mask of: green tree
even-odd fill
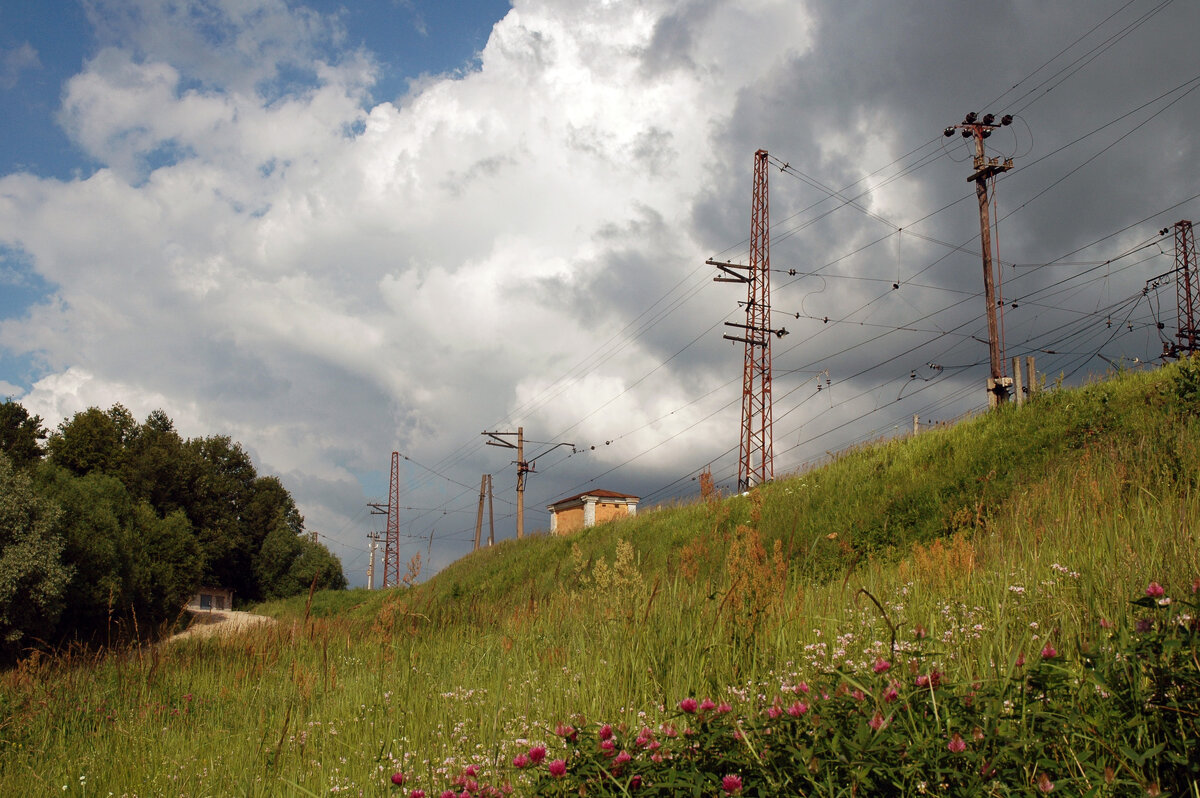
[[[16,468],[24,468],[38,462],[44,454],[40,441],[47,437],[47,432],[42,426],[42,419],[36,415],[31,416],[23,406],[7,399],[0,406],[0,452],[6,453]]]
[[[133,594],[139,622],[145,621],[156,626],[174,618],[180,613],[189,596],[200,586],[203,569],[202,553],[187,517],[182,511],[177,511],[164,518],[159,518],[147,503],[141,502],[133,510]]]
[[[131,531],[133,504],[123,484],[115,477],[95,472],[79,478],[64,468],[47,463],[38,472],[40,492],[62,509],[54,528],[64,544],[62,558],[74,572],[67,591],[69,598],[59,623],[58,636],[90,642],[110,642],[114,634],[120,636],[120,628],[133,602],[131,587],[132,560],[131,553]]]
[[[53,532],[58,510],[52,503],[38,496],[28,475],[16,470],[6,455],[0,453],[0,655],[10,661],[23,648],[36,640],[51,637],[65,602],[65,592],[72,572],[60,560],[64,542]]]
[[[106,474],[117,469],[123,453],[124,438],[127,430],[123,429],[124,416],[128,411],[116,404],[112,411],[106,413],[97,408],[91,408],[77,413],[69,420],[63,421],[55,432],[50,434],[48,444],[49,457],[53,462],[77,475],[84,475],[96,470]]]
[[[289,569],[289,575],[300,587],[300,592],[307,591],[316,576],[316,589],[344,590],[347,585],[340,560],[331,553],[324,545],[301,538],[301,552],[293,561]]]
[[[174,428],[173,422],[163,410],[155,410],[148,416],[146,421],[125,438],[125,452],[120,476],[134,499],[148,501],[160,516],[166,516],[177,510],[183,510],[188,506],[190,490],[196,480],[200,461],[195,452],[189,449]]]

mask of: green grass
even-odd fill
[[[750,712],[783,688],[833,669],[862,673],[889,651],[894,630],[903,656],[918,626],[926,631],[930,663],[955,683],[1004,678],[1018,654],[1033,655],[1048,641],[1069,657],[1085,645],[1099,621],[1128,619],[1129,601],[1153,579],[1182,594],[1200,574],[1200,429],[1188,366],[1125,375],[1078,390],[1052,392],[1023,408],[1009,408],[962,424],[846,452],[821,468],[780,480],[748,496],[662,508],[571,536],[510,541],[464,558],[410,591],[324,593],[295,599],[256,608],[279,622],[224,641],[190,641],[103,656],[81,652],[27,662],[0,677],[0,792],[7,794],[130,795],[394,795],[388,776],[398,768],[435,796],[469,763],[492,783],[511,781],[521,794],[530,776],[511,767],[512,757],[537,742],[563,747],[552,732],[558,721],[657,724],[686,696],[712,696]],[[787,571],[774,570],[775,545]]]

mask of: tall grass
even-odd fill
[[[1039,402],[905,440],[887,441],[843,454],[823,468],[781,480],[749,495],[662,509],[572,536],[508,542],[466,558],[422,586],[405,591],[327,593],[259,608],[279,621],[226,639],[190,640],[101,656],[75,651],[57,659],[30,659],[0,677],[0,792],[10,794],[121,795],[392,795],[389,776],[398,769],[435,796],[470,764],[483,780],[529,790],[528,774],[511,766],[512,758],[535,744],[557,745],[553,730],[558,722],[655,724],[670,716],[682,696],[711,696],[751,712],[793,685],[828,671],[868,672],[878,657],[903,661],[915,634],[925,635],[926,664],[958,682],[1001,679],[1048,642],[1067,656],[1084,644],[1096,624],[1126,618],[1129,598],[1153,579],[1179,592],[1200,576],[1199,426],[1173,368],[1047,395]]]

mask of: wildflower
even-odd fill
[[[876,658],[873,668],[874,673],[878,674],[885,672],[890,669],[891,663],[881,658]]]
[[[575,741],[577,737],[577,731],[573,726],[564,724],[560,722],[556,725],[555,734],[571,742]]]
[[[630,787],[633,789],[637,789],[641,787],[642,783],[642,779],[641,775],[634,775],[630,782]]]
[[[391,782],[397,786],[401,786],[404,782],[406,777],[404,773],[398,771],[393,773],[391,777]]]
[[[614,760],[614,765],[620,766],[630,761],[632,758],[628,751],[623,750],[617,754]]]
[[[523,769],[529,765],[530,761],[529,757],[524,754],[519,754],[513,758],[512,762],[513,766],[519,769]]]
[[[728,713],[732,711],[732,707],[728,702],[723,702],[716,708],[718,713],[724,714]]]
[[[1148,597],[1155,598],[1162,598],[1165,594],[1165,589],[1157,581],[1151,581],[1145,591],[1145,593]]]
[[[1111,629],[1113,625],[1110,621],[1105,618],[1101,618],[1099,623],[1102,628],[1107,629]]]
[[[948,750],[953,753],[962,753],[966,748],[966,744],[959,733],[955,733],[947,745]]]
[[[679,709],[686,713],[691,714],[695,713],[697,711],[698,705],[697,701],[693,698],[686,698],[679,703]]]
[[[598,735],[599,739],[603,741],[608,740],[613,737],[613,727],[609,724],[604,724],[600,729]]]
[[[740,793],[743,786],[741,778],[736,775],[726,775],[722,780],[722,788],[725,793],[731,795],[736,795]]]
[[[788,714],[797,718],[808,712],[808,705],[803,702],[797,701],[790,706],[787,710]]]
[[[418,789],[414,789],[409,793],[409,798],[425,798],[426,794],[424,790]]]
[[[807,694],[810,692],[810,688],[806,682],[801,682],[795,686],[794,691],[798,693],[801,692]]]
[[[699,710],[701,713],[708,712],[716,708],[716,703],[707,697],[699,706]]]
[[[615,742],[611,739],[605,739],[600,742],[599,746],[604,755],[610,757],[615,754]]]
[[[463,772],[463,776],[467,778],[474,778],[478,773],[478,768],[474,765],[468,765]]]
[[[772,706],[767,709],[767,714],[770,719],[773,720],[777,719],[782,713],[778,706]]]
[[[877,731],[881,730],[885,726],[887,725],[887,722],[879,711],[876,711],[868,724],[872,730]]]
[[[1051,792],[1055,786],[1053,782],[1049,778],[1044,772],[1039,775],[1037,782],[1037,786],[1040,792],[1045,793]]]
[[[1023,653],[1019,653],[1015,663],[1017,667],[1023,667],[1025,663],[1025,659]]]
[[[1144,633],[1148,632],[1152,629],[1152,625],[1150,621],[1146,619],[1139,619],[1136,623],[1135,628],[1138,633]]]
[[[536,765],[541,763],[545,759],[547,752],[545,747],[540,745],[531,748],[528,755],[529,761]]]
[[[457,794],[452,790],[447,789],[440,794],[440,798],[458,798]]]
[[[864,700],[866,696],[861,690],[855,689],[851,694],[855,700],[860,702]]]
[[[1041,651],[1042,658],[1047,659],[1056,657],[1058,653],[1051,643],[1048,642]]]
[[[550,775],[556,778],[560,778],[565,776],[567,770],[565,761],[562,759],[556,759],[549,763],[548,768]]]
[[[899,694],[895,686],[889,686],[883,695],[884,700],[889,703],[896,701],[899,697]]]

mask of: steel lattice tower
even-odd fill
[[[385,543],[383,582],[384,588],[400,585],[399,538],[399,466],[400,456],[398,452],[392,452]]]
[[[739,491],[773,480],[773,439],[770,304],[770,255],[768,177],[768,152],[761,149],[755,152],[751,223],[750,254],[748,274],[741,434],[739,468]]]
[[[1196,352],[1198,335],[1196,325],[1200,318],[1200,313],[1197,309],[1200,291],[1200,281],[1195,274],[1197,265],[1195,245],[1191,220],[1183,220],[1175,223],[1175,262],[1178,316],[1178,351],[1182,354]]]

